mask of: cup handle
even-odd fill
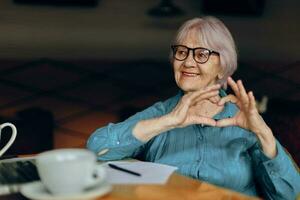
[[[90,177],[88,177],[86,185],[86,188],[95,186],[95,185],[99,184],[104,181],[106,177],[106,173],[105,170],[103,166],[99,166],[99,165],[94,167],[93,172]]]
[[[17,130],[15,126],[11,123],[4,123],[0,125],[0,139],[1,137],[1,130],[5,127],[10,127],[12,130],[12,134],[10,139],[6,145],[1,149],[0,153],[0,157],[4,154],[13,143],[17,135]]]

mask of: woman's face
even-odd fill
[[[173,64],[175,80],[179,88],[181,88],[185,93],[200,90],[206,87],[215,83],[218,79],[218,74],[221,78],[222,76],[220,64],[220,60],[219,56],[215,54],[211,54],[207,62],[202,64],[198,63],[194,60],[192,51],[189,51],[189,55],[185,60],[181,61],[174,59]],[[184,45],[190,48],[202,47],[207,48],[199,40],[199,36],[198,38],[194,32],[187,34],[186,38],[179,45]]]

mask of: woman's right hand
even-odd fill
[[[219,94],[219,90],[221,86],[219,84],[215,85],[209,86],[201,90],[187,93],[182,97],[174,109],[169,113],[167,118],[174,128],[179,127],[185,127],[189,125],[196,124],[204,124],[212,126],[216,126],[216,122],[214,119],[207,117],[198,115],[194,111],[196,104],[204,100],[207,100],[212,99]]]

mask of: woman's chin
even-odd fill
[[[201,87],[197,87],[189,85],[183,85],[179,86],[182,91],[183,89],[184,93],[193,92],[203,89]]]

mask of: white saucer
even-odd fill
[[[34,200],[73,200],[94,199],[101,196],[102,196],[108,193],[112,190],[112,186],[109,184],[105,182],[100,185],[97,187],[87,190],[82,193],[79,194],[59,196],[55,196],[48,192],[44,186],[40,181],[36,181],[36,182],[29,183],[22,186],[20,191],[22,195],[23,195],[28,198]]]

